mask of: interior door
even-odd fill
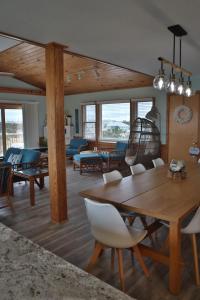
[[[190,161],[193,159],[189,154],[189,149],[195,142],[200,147],[199,141],[200,143],[199,136],[199,118],[200,106],[199,95],[195,95],[190,98],[186,98],[182,96],[170,96],[168,104],[169,105],[168,110],[168,118],[169,122],[168,126],[168,159],[169,163],[172,159],[177,159],[181,160]],[[192,118],[189,122],[182,124],[178,123],[175,119],[174,112],[179,105],[186,105],[192,109]]]

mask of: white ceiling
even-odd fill
[[[13,39],[12,39],[0,36],[0,52],[1,52],[8,49],[9,48],[14,46],[20,43],[21,42]]]
[[[158,66],[157,57],[162,56],[171,59],[172,53],[172,36],[167,29],[167,26],[178,24],[182,25],[189,34],[184,38],[183,45],[183,66],[192,71],[195,75],[200,74],[200,28],[199,24],[200,0],[194,0],[109,0],[61,0],[57,1],[53,0],[36,0],[32,1],[22,0],[15,1],[9,0],[1,0],[0,11],[0,31],[20,36],[29,39],[44,43],[54,41],[68,45],[70,50],[117,64],[150,74],[156,73]]]

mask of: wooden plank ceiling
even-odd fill
[[[129,70],[123,68],[84,57],[71,53],[64,53],[64,67],[65,89],[65,93],[66,95],[107,90],[151,86],[152,84],[152,77],[141,73]],[[14,73],[16,78],[42,89],[45,90],[46,81],[45,70],[45,48],[23,42],[22,43],[0,53],[0,72],[10,72]]]

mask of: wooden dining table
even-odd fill
[[[178,295],[181,288],[181,275],[183,264],[181,254],[181,234],[180,230],[183,219],[188,215],[196,208],[200,205],[200,165],[193,163],[188,163],[186,166],[187,175],[185,179],[170,179],[167,165],[160,167],[148,170],[144,173],[138,175],[125,177],[121,180],[106,184],[101,183],[79,193],[83,197],[106,203],[110,203],[119,208],[135,212],[147,216],[154,217],[157,221],[151,225],[152,231],[161,226],[159,220],[163,220],[169,222],[169,255],[164,254],[158,250],[141,244],[140,246],[142,254],[151,258],[156,261],[169,266],[169,289],[172,294]]]

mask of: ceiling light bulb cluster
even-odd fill
[[[158,59],[161,63],[161,66],[157,76],[156,75],[153,81],[153,87],[156,89],[160,90],[164,90],[167,92],[179,95],[183,95],[187,97],[191,97],[193,95],[192,86],[191,80],[190,77],[192,73],[182,68],[181,64],[182,54],[182,36],[187,35],[187,32],[179,25],[174,25],[167,28],[173,33],[173,62],[171,62],[163,58],[159,57]],[[179,66],[175,64],[175,45],[176,37],[180,37],[179,58]],[[163,65],[167,65],[171,66],[171,72],[169,76],[169,77],[165,75],[165,71]],[[184,76],[188,76],[186,81]]]
[[[172,71],[169,77],[165,75],[165,72],[163,68],[163,64],[161,61],[161,67],[159,71],[158,75],[156,75],[153,81],[153,87],[158,90],[165,90],[165,91],[170,93],[179,95],[183,95],[187,97],[191,97],[193,93],[192,89],[192,85],[191,80],[189,75],[186,81],[182,73],[181,74],[178,80],[177,79],[176,74],[175,76],[174,71]]]

